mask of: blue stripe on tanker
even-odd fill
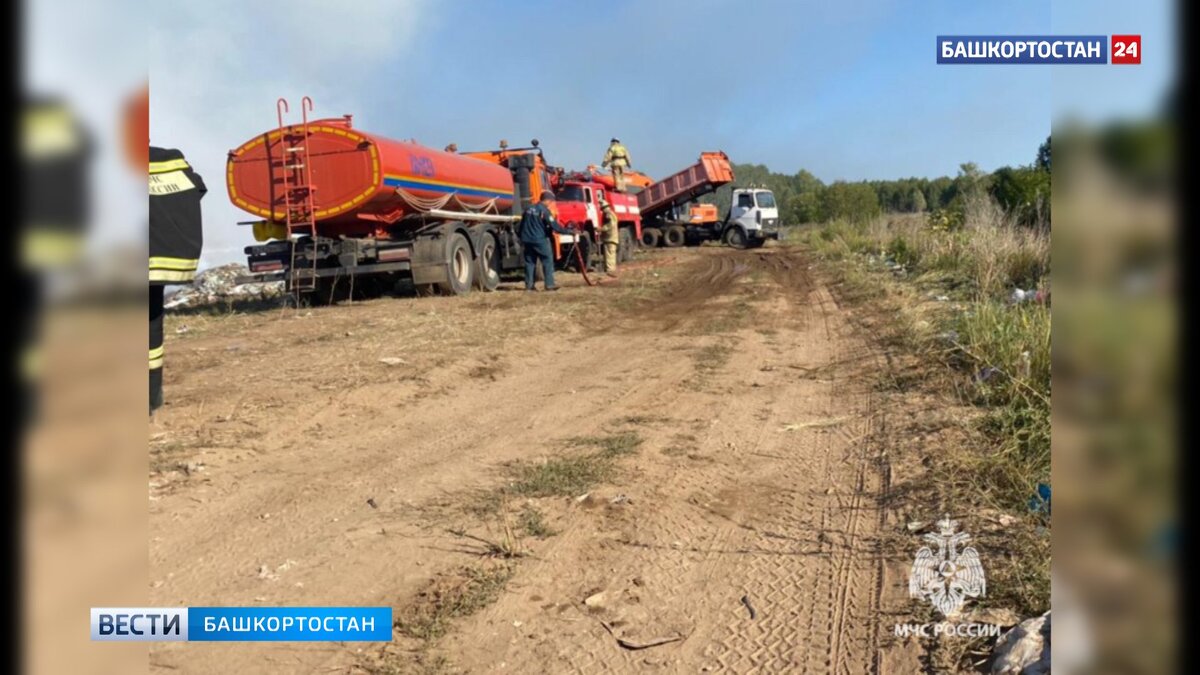
[[[455,193],[460,195],[490,198],[514,198],[512,193],[483,189],[460,187],[415,181],[389,177],[385,177],[384,184],[391,187],[399,187],[449,193]]]

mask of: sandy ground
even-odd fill
[[[504,570],[495,593],[426,636],[403,624],[392,644],[159,644],[150,659],[159,672],[783,672],[848,673],[917,671],[916,653],[888,640],[887,631],[908,604],[904,563],[884,559],[880,541],[895,519],[885,508],[890,478],[872,373],[888,366],[796,250],[780,246],[752,252],[708,247],[654,252],[627,266],[618,284],[592,289],[566,273],[559,294],[501,291],[458,298],[387,298],[317,309],[173,315],[167,327],[166,406],[151,423],[150,553],[151,605],[390,605],[398,617],[427,616],[475,571]],[[580,446],[615,438],[634,439],[634,448],[611,461],[615,471],[579,494],[521,494],[513,489],[515,468],[580,455]],[[548,531],[522,533],[513,523],[529,510],[543,515]]]

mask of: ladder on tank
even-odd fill
[[[282,196],[284,219],[291,248],[288,276],[290,290],[296,294],[297,305],[302,292],[315,290],[317,286],[316,223],[314,193],[316,188],[312,183],[312,174],[308,143],[310,136],[307,113],[313,109],[311,97],[304,96],[301,105],[302,122],[300,126],[284,124],[284,114],[290,110],[284,97],[277,100],[277,110],[279,139],[277,145],[280,150],[278,158],[273,153],[269,154],[273,167],[278,169],[282,179]],[[313,254],[307,257],[298,245],[298,236],[309,234],[313,241]]]

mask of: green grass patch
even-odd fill
[[[556,533],[546,522],[544,514],[535,508],[527,505],[522,510],[518,518],[518,525],[526,535],[542,539],[552,536]]]

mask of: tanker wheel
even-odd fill
[[[620,228],[619,234],[618,262],[627,262],[633,258],[634,248],[634,240],[632,232],[629,228]]]
[[[686,234],[685,229],[681,226],[675,225],[667,228],[664,233],[663,237],[664,243],[667,247],[678,247],[683,245],[686,240]]]
[[[736,249],[742,249],[746,248],[746,235],[740,227],[735,226],[728,229],[725,235],[724,240],[725,244]]]
[[[643,230],[641,240],[642,245],[647,248],[655,248],[659,246],[662,238],[662,233],[660,229],[656,228],[647,228]]]
[[[474,280],[475,264],[467,238],[460,232],[453,235],[446,248],[446,259],[447,279],[438,284],[441,291],[448,294],[463,295],[469,293]]]
[[[482,290],[486,292],[494,291],[500,285],[501,257],[495,236],[490,233],[485,233],[481,238],[479,254],[477,258],[477,267],[475,275],[477,286]]]

